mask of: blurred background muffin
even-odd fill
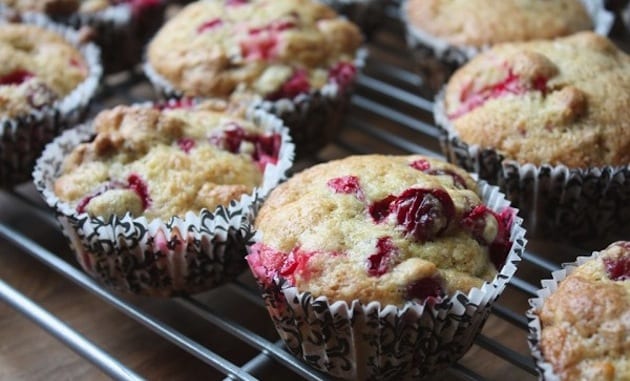
[[[160,26],[164,19],[164,13],[167,0],[24,0],[0,0],[0,5],[17,14],[32,13],[42,14],[57,22],[71,26],[76,29],[81,29],[86,38],[93,40],[101,49],[104,69],[106,73],[110,73],[131,69],[141,61],[144,49],[144,45]]]
[[[324,146],[340,130],[340,124],[362,57],[358,54],[362,39],[359,29],[353,24],[341,18],[329,7],[311,0],[241,1],[215,1],[198,2],[188,5],[162,28],[148,47],[145,71],[158,90],[167,95],[219,98],[239,102],[248,108],[254,101],[257,108],[263,108],[281,117],[290,129],[299,154],[312,154]]]
[[[401,13],[407,29],[407,43],[416,54],[416,61],[430,88],[436,91],[455,69],[482,50],[498,43],[526,41],[560,37],[587,30],[594,30],[606,35],[612,25],[612,15],[605,11],[602,0],[589,1],[573,0],[528,1],[510,0],[497,2],[490,0],[474,0],[459,2],[440,0],[407,0],[402,4]]]
[[[630,223],[628,168],[630,160],[630,57],[606,38],[590,32],[582,33],[550,41],[536,41],[525,43],[501,44],[475,57],[452,76],[436,104],[435,118],[446,134],[445,151],[450,160],[500,186],[520,210],[532,234],[555,235],[585,239],[594,238],[610,232],[623,230]]]
[[[97,87],[102,70],[99,62],[98,49],[90,44],[81,44],[75,33],[59,26],[21,23],[8,23],[0,20],[0,105],[0,187],[10,187],[29,179],[35,161],[46,144],[63,129],[83,118]]]

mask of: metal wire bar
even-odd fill
[[[205,363],[224,373],[240,380],[252,381],[256,379],[242,370],[231,362],[211,351],[195,341],[190,339],[171,327],[147,314],[140,311],[132,305],[118,298],[101,287],[89,277],[52,253],[8,226],[0,223],[0,236],[12,243],[42,262],[52,269],[58,272],[77,284],[101,298],[122,312],[196,357]]]
[[[484,335],[481,334],[476,337],[475,343],[481,347],[498,356],[506,360],[520,368],[534,375],[537,375],[536,367],[531,357],[527,357],[496,341],[491,339]]]
[[[0,279],[0,299],[19,312],[34,322],[39,326],[65,344],[71,349],[95,365],[112,378],[118,380],[142,380],[143,378],[125,366],[68,326]]]
[[[289,353],[282,349],[277,347],[271,342],[239,324],[220,315],[209,307],[190,297],[183,297],[178,299],[179,303],[186,308],[194,312],[201,317],[210,322],[224,331],[236,337],[251,346],[259,350],[266,350],[270,356],[279,361],[293,371],[303,377],[309,380],[326,380],[325,376],[302,363]]]

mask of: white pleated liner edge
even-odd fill
[[[436,306],[431,306],[425,303],[407,302],[401,307],[390,305],[382,305],[377,301],[362,305],[357,299],[349,304],[344,301],[329,302],[326,296],[315,297],[306,292],[299,292],[296,287],[291,286],[282,288],[282,292],[287,301],[295,300],[291,304],[301,309],[306,304],[322,303],[327,307],[336,322],[342,320],[353,321],[353,310],[360,308],[366,317],[370,311],[377,311],[379,318],[384,320],[391,316],[399,317],[412,312],[415,319],[419,320],[426,313],[425,308],[430,314],[449,320],[448,328],[451,333],[459,323],[455,316],[464,316],[474,305],[476,312],[474,318],[485,320],[486,316],[482,316],[481,311],[495,300],[503,291],[516,271],[526,244],[525,229],[521,226],[522,220],[517,214],[517,210],[511,207],[509,202],[496,186],[492,186],[482,180],[478,182],[483,201],[492,211],[501,211],[507,208],[513,209],[514,220],[509,234],[513,243],[504,266],[497,274],[492,282],[485,282],[481,288],[473,288],[466,295],[460,291],[446,298],[447,303],[440,303]],[[261,242],[262,238],[258,231],[253,241]],[[355,347],[347,350],[352,353],[358,353]],[[322,348],[321,356],[326,358],[326,350]],[[308,348],[309,355],[313,355],[313,348]],[[275,280],[274,287],[282,286]],[[280,327],[276,327],[283,338]],[[355,372],[361,373],[361,370],[354,369]],[[448,308],[439,307],[448,304]],[[474,326],[475,322],[469,325]]]
[[[589,256],[583,256],[577,257],[575,262],[562,264],[562,269],[552,272],[551,279],[547,279],[541,280],[541,288],[536,291],[537,296],[533,298],[529,299],[530,308],[526,313],[529,328],[528,343],[533,357],[539,372],[540,379],[546,381],[560,381],[560,377],[554,372],[552,364],[545,360],[540,347],[541,335],[542,331],[541,326],[541,322],[538,314],[542,308],[547,298],[557,290],[559,284],[579,266],[590,260],[598,259],[600,251],[595,251]]]
[[[136,248],[136,252],[142,252],[151,244],[149,238],[160,236],[169,241],[174,237],[179,238],[186,234],[192,234],[194,238],[201,240],[203,236],[225,242],[228,230],[242,231],[243,227],[251,224],[257,207],[273,188],[286,178],[286,172],[292,166],[295,148],[286,128],[280,119],[258,109],[248,114],[248,118],[267,131],[281,133],[281,147],[277,164],[267,164],[263,177],[263,183],[250,194],[243,195],[239,200],[232,201],[228,207],[220,206],[214,211],[203,211],[199,213],[188,212],[183,218],[173,218],[167,222],[158,218],[150,221],[143,217],[133,217],[129,214],[106,222],[101,217],[90,217],[85,213],[79,213],[69,204],[59,200],[52,189],[55,179],[59,176],[62,163],[69,152],[80,143],[89,140],[94,133],[91,123],[83,124],[65,132],[46,147],[42,155],[38,160],[33,173],[34,183],[48,205],[56,211],[64,232],[77,248],[82,246],[80,238],[75,231],[76,227],[69,223],[70,220],[79,220],[82,216],[86,221],[86,226],[81,226],[82,230],[100,234],[89,238],[92,242],[102,240],[116,246],[120,240],[124,239],[125,226],[145,226],[147,234],[137,241],[146,247]],[[104,232],[96,228],[107,224],[114,229]],[[85,267],[85,265],[77,252],[77,260]],[[152,251],[160,251],[160,247],[153,247]],[[185,251],[185,247],[179,247],[179,251]],[[188,240],[184,237],[183,242],[187,244]],[[214,218],[220,215],[224,219]]]
[[[412,24],[406,17],[408,4],[409,0],[404,0],[401,6],[399,13],[401,19],[406,27],[408,42],[413,46],[423,45],[429,47],[438,59],[444,58],[445,53],[451,50],[458,51],[460,57],[464,57],[468,60],[481,52],[489,48],[489,46],[485,46],[481,48],[473,46],[458,46],[452,45],[446,40],[436,37]],[[590,16],[594,26],[594,31],[600,35],[607,36],[612,28],[614,23],[614,14],[605,8],[604,0],[580,0],[586,9]],[[464,64],[462,60],[459,64]]]

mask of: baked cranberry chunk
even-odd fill
[[[310,89],[310,85],[307,73],[305,70],[296,70],[290,78],[276,91],[268,95],[266,99],[272,100],[276,100],[284,98],[292,99],[301,94],[308,93]]]
[[[391,237],[382,237],[378,239],[376,246],[376,252],[368,257],[367,270],[368,268],[368,274],[372,276],[381,276],[389,271],[394,261],[394,257],[399,254],[397,248],[393,243]]]
[[[331,179],[327,182],[327,186],[337,193],[348,194],[353,194],[360,200],[364,200],[364,195],[360,185],[358,177],[354,176],[344,176],[340,177]]]
[[[432,277],[428,278],[424,278],[416,280],[406,286],[404,291],[405,299],[411,300],[416,299],[422,301],[432,298],[436,299],[441,297],[444,293],[442,285],[442,280],[438,277]]]
[[[437,237],[446,230],[455,214],[455,207],[451,198],[445,190],[438,189],[409,188],[398,196],[389,196],[382,200],[376,202],[369,207],[369,213],[377,224],[390,215],[394,215],[398,225],[402,226],[406,233],[419,241],[428,241]]]
[[[17,69],[1,77],[0,78],[0,85],[19,85],[31,78],[35,76],[34,74],[26,70],[21,69]]]
[[[513,217],[512,213],[508,208],[498,214],[488,208],[484,205],[478,205],[466,214],[462,219],[460,223],[463,228],[469,231],[480,244],[489,247],[490,260],[499,271],[503,266],[512,244],[510,240],[510,229]],[[488,223],[496,226],[496,230],[487,228]]]
[[[611,280],[618,281],[623,281],[630,280],[630,255],[626,254],[626,256],[617,259],[609,258],[604,258],[603,260],[607,275]]]

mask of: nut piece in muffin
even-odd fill
[[[265,165],[277,162],[281,139],[280,134],[268,132],[239,116],[226,113],[214,102],[207,102],[195,106],[183,101],[176,104],[171,103],[164,107],[120,106],[101,112],[93,122],[96,135],[92,141],[77,146],[64,161],[63,174],[54,182],[54,191],[58,198],[73,205],[79,213],[85,212],[92,216],[100,216],[107,219],[114,215],[121,217],[128,213],[135,217],[144,216],[149,220],[157,218],[167,221],[174,216],[182,217],[189,211],[196,213],[205,208],[212,211],[219,205],[227,205],[244,194],[248,194],[261,183]]]
[[[495,150],[506,157],[522,163],[564,165],[573,168],[581,168],[611,165],[624,165],[630,162],[630,58],[607,39],[591,32],[585,32],[551,41],[536,41],[524,43],[501,44],[477,56],[457,71],[446,86],[444,100],[444,116],[462,141]]]
[[[504,0],[500,1],[486,0],[465,0],[461,1],[443,0],[409,0],[404,8],[410,26],[418,29],[453,46],[482,47],[504,42],[527,41],[537,39],[546,39],[568,35],[593,28],[592,21],[581,0]]]
[[[352,62],[362,39],[359,29],[324,5],[311,0],[237,1],[212,0],[193,3],[186,7],[161,29],[148,47],[148,61],[157,73],[166,79],[177,91],[189,96],[203,96],[227,98],[234,93],[256,94],[271,100],[289,98],[318,89],[331,82],[343,87],[353,80],[356,70]]]
[[[545,360],[552,364],[555,373],[563,380],[587,380],[618,381],[630,379],[630,242],[616,242],[600,252],[599,256],[580,265],[560,283],[556,291],[546,299],[539,314],[542,327],[540,346]]]
[[[0,88],[0,119],[20,117],[47,106],[51,106],[57,101],[67,95],[88,77],[88,67],[82,54],[59,34],[32,25],[7,23],[0,25]]]
[[[408,301],[438,300],[459,290],[466,293],[472,288],[492,280],[503,264],[511,246],[510,237],[511,209],[498,214],[485,206],[480,199],[475,181],[464,171],[441,161],[420,156],[390,156],[369,155],[352,157],[315,166],[296,175],[274,190],[262,207],[255,223],[262,237],[251,249],[247,260],[256,278],[265,286],[282,278],[301,292],[309,292],[316,296],[326,296],[333,302],[359,300],[362,304],[377,301],[383,304],[401,305]]]

